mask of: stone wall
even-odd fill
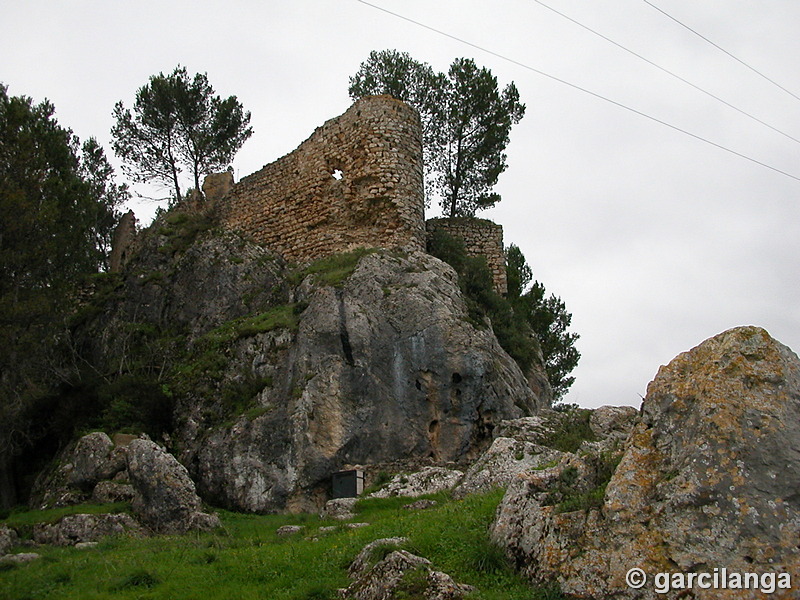
[[[136,218],[132,210],[130,210],[122,216],[115,229],[112,240],[112,248],[109,259],[109,266],[110,272],[120,272],[129,259],[134,249],[137,233]]]
[[[503,231],[502,226],[491,221],[481,219],[460,217],[462,218],[435,218],[427,221],[426,226],[428,235],[439,229],[454,237],[460,238],[464,243],[468,256],[484,256],[492,273],[496,291],[503,295],[507,295],[506,263],[503,242]]]
[[[326,122],[294,151],[240,181],[222,198],[215,202],[213,210],[224,227],[242,232],[258,243],[279,253],[290,262],[306,263],[324,256],[360,247],[402,248],[424,250],[425,244],[421,130],[417,112],[404,103],[387,96],[373,96],[360,99],[342,115]]]

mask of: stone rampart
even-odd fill
[[[360,99],[342,115],[326,122],[294,151],[241,180],[222,198],[216,201],[213,209],[222,226],[241,232],[293,262],[306,263],[324,256],[360,247],[402,248],[424,250],[425,242],[421,131],[419,117],[413,108],[389,96],[373,96]]]
[[[503,231],[502,226],[491,221],[481,219],[460,217],[458,218],[435,218],[427,221],[426,226],[428,236],[438,230],[443,231],[449,235],[461,239],[469,256],[484,256],[492,273],[495,288],[497,292],[503,295],[507,294],[507,286],[506,265],[503,241]]]

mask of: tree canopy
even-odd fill
[[[172,188],[176,202],[182,199],[180,175],[186,168],[192,177],[195,189],[200,190],[200,176],[224,169],[252,133],[249,114],[234,95],[224,99],[215,95],[206,74],[197,74],[191,79],[185,67],[178,66],[170,75],[159,74],[150,77],[149,83],[138,89],[132,112],[120,101],[115,105],[114,114],[116,122],[112,130],[114,152],[124,161],[123,171],[136,182],[160,182]]]
[[[423,145],[427,190],[437,196],[446,217],[474,216],[477,211],[490,207],[500,200],[500,196],[490,191],[506,167],[505,149],[508,145],[511,126],[520,121],[526,108],[519,100],[519,94],[513,82],[500,91],[496,77],[487,69],[478,67],[472,59],[460,58],[453,61],[447,74],[436,73],[431,67],[395,50],[385,50],[380,52],[373,51],[350,81],[349,93],[353,99],[372,94],[389,94],[414,106],[420,114],[423,127]]]
[[[545,363],[545,369],[556,398],[562,398],[576,378],[568,375],[576,368],[581,355],[575,345],[580,336],[568,331],[573,317],[567,310],[565,303],[554,295],[546,296],[545,286],[537,281],[533,281],[533,273],[520,249],[512,243],[506,251],[508,298],[516,315],[524,320],[532,329],[539,341]]]
[[[6,86],[0,85],[0,423],[0,476],[4,475],[10,457],[31,433],[30,427],[43,426],[30,416],[35,399],[46,396],[51,385],[65,376],[58,366],[59,340],[81,278],[104,268],[110,247],[110,239],[119,215],[118,208],[128,197],[127,187],[114,183],[113,172],[100,145],[93,138],[82,144],[71,131],[57,124],[53,105],[46,100],[36,105],[29,97],[9,97]],[[0,504],[8,501],[4,490],[0,490]]]

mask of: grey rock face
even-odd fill
[[[108,480],[120,475],[126,468],[125,447],[117,446],[104,432],[93,432],[82,437],[73,445],[67,447],[60,455],[57,468],[51,472],[41,474],[37,479],[30,499],[32,505],[43,508],[68,506],[92,499],[97,502],[109,502],[118,500],[104,498],[102,494],[98,497],[93,497],[93,491],[99,485],[105,484]]]
[[[130,442],[127,453],[129,477],[136,492],[136,496],[132,506],[135,513],[142,522],[157,532],[170,533],[180,533],[196,528],[207,529],[219,526],[218,518],[202,513],[200,498],[196,495],[195,487],[186,470],[176,459],[149,440],[138,439]]]
[[[354,518],[354,507],[358,499],[356,498],[340,498],[329,500],[320,513],[320,519],[327,519],[346,520]]]
[[[105,536],[116,535],[142,535],[144,532],[141,526],[128,514],[77,514],[65,516],[54,524],[41,523],[34,525],[33,538],[38,544],[49,544],[61,546],[69,546],[85,542],[94,542]]]
[[[18,534],[15,530],[4,525],[0,525],[0,556],[6,554],[12,546],[13,547],[18,542]]]
[[[462,498],[470,494],[487,492],[499,487],[505,487],[511,483],[517,475],[521,474],[534,469],[539,469],[546,465],[559,462],[565,456],[563,452],[528,442],[504,437],[500,437],[495,440],[490,448],[476,461],[469,468],[464,477],[453,492],[454,498]]]
[[[111,481],[100,481],[94,488],[92,494],[92,501],[100,504],[120,502],[131,502],[135,496],[135,491],[132,485],[128,484]]]
[[[630,406],[602,406],[593,410],[590,420],[590,426],[594,434],[600,438],[605,438],[609,436],[613,436],[623,439],[627,438],[630,431],[638,414],[638,410]]]
[[[627,440],[625,453],[606,489],[602,509],[561,513],[542,501],[548,485],[533,473],[512,483],[500,507],[493,531],[494,540],[505,546],[531,579],[538,581],[557,579],[565,592],[581,598],[683,598],[683,589],[657,595],[651,581],[655,573],[709,571],[715,567],[743,573],[797,573],[800,566],[800,504],[797,493],[800,483],[800,360],[790,349],[772,339],[762,328],[742,327],[722,333],[674,359],[668,366],[662,367],[648,389],[641,415]],[[761,598],[760,591],[740,589],[724,591],[694,587],[694,598]],[[625,573],[635,566],[649,574],[651,584],[637,591],[626,586]],[[770,597],[793,598],[795,592],[779,588]]]
[[[250,365],[246,375],[226,373],[225,377],[270,378],[271,384],[254,399],[259,409],[254,417],[239,416],[231,426],[210,428],[204,419],[214,401],[198,399],[179,410],[185,414],[177,436],[183,449],[180,460],[189,466],[202,495],[215,503],[237,509],[260,512],[280,510],[318,510],[328,492],[331,474],[347,464],[374,464],[427,456],[439,463],[475,457],[490,444],[495,426],[503,419],[517,418],[536,411],[539,405],[517,364],[501,349],[489,328],[476,328],[469,322],[455,273],[448,265],[424,253],[398,254],[379,252],[363,257],[354,273],[338,287],[316,283],[315,275],[309,276],[298,289],[296,300],[305,307],[297,332],[273,331],[242,340],[229,352],[239,366]]]
[[[402,596],[424,598],[432,600],[459,600],[475,589],[470,586],[456,583],[448,574],[431,570],[431,561],[402,550],[395,550],[371,566],[368,554],[366,559],[363,555],[369,550],[369,554],[375,551],[377,545],[394,545],[402,542],[404,538],[392,538],[385,540],[379,540],[367,546],[353,564],[358,566],[351,569],[351,576],[356,579],[350,586],[341,592],[341,598],[353,600],[387,600]]]
[[[73,452],[73,469],[69,477],[69,484],[85,491],[91,491],[98,481],[111,478],[118,472],[125,468],[125,459],[123,454],[114,452],[114,444],[106,433],[100,432],[95,432],[82,437],[78,442]]]
[[[416,497],[429,494],[433,494],[451,489],[456,486],[463,476],[463,472],[441,467],[426,467],[416,473],[408,475],[397,475],[385,486],[369,496],[377,498],[385,498],[397,496]]]

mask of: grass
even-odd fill
[[[376,251],[376,249],[368,248],[359,248],[352,251],[337,254],[317,260],[310,265],[294,274],[291,281],[298,285],[307,275],[315,275],[318,284],[336,287],[341,287],[355,270],[361,258]]]
[[[479,591],[470,597],[479,600],[555,600],[562,597],[543,590],[535,590],[511,570],[502,552],[489,542],[487,530],[503,492],[497,491],[455,502],[442,494],[433,497],[440,502],[435,508],[412,512],[401,508],[410,500],[401,498],[363,500],[357,507],[357,520],[370,523],[368,527],[350,530],[339,527],[330,532],[320,532],[319,527],[336,523],[322,521],[315,515],[249,515],[220,511],[224,527],[217,532],[145,539],[109,538],[93,549],[42,547],[36,550],[44,557],[32,563],[0,571],[0,600],[22,600],[30,598],[78,599],[171,599],[175,598],[308,600],[336,598],[336,590],[349,584],[346,569],[365,544],[382,537],[405,536],[411,540],[403,548],[432,560],[434,568],[448,573],[458,581],[476,586]],[[275,533],[278,527],[289,524],[305,525],[304,532],[281,539]],[[23,518],[35,520],[37,513],[29,513]],[[411,590],[416,582],[408,581]]]

